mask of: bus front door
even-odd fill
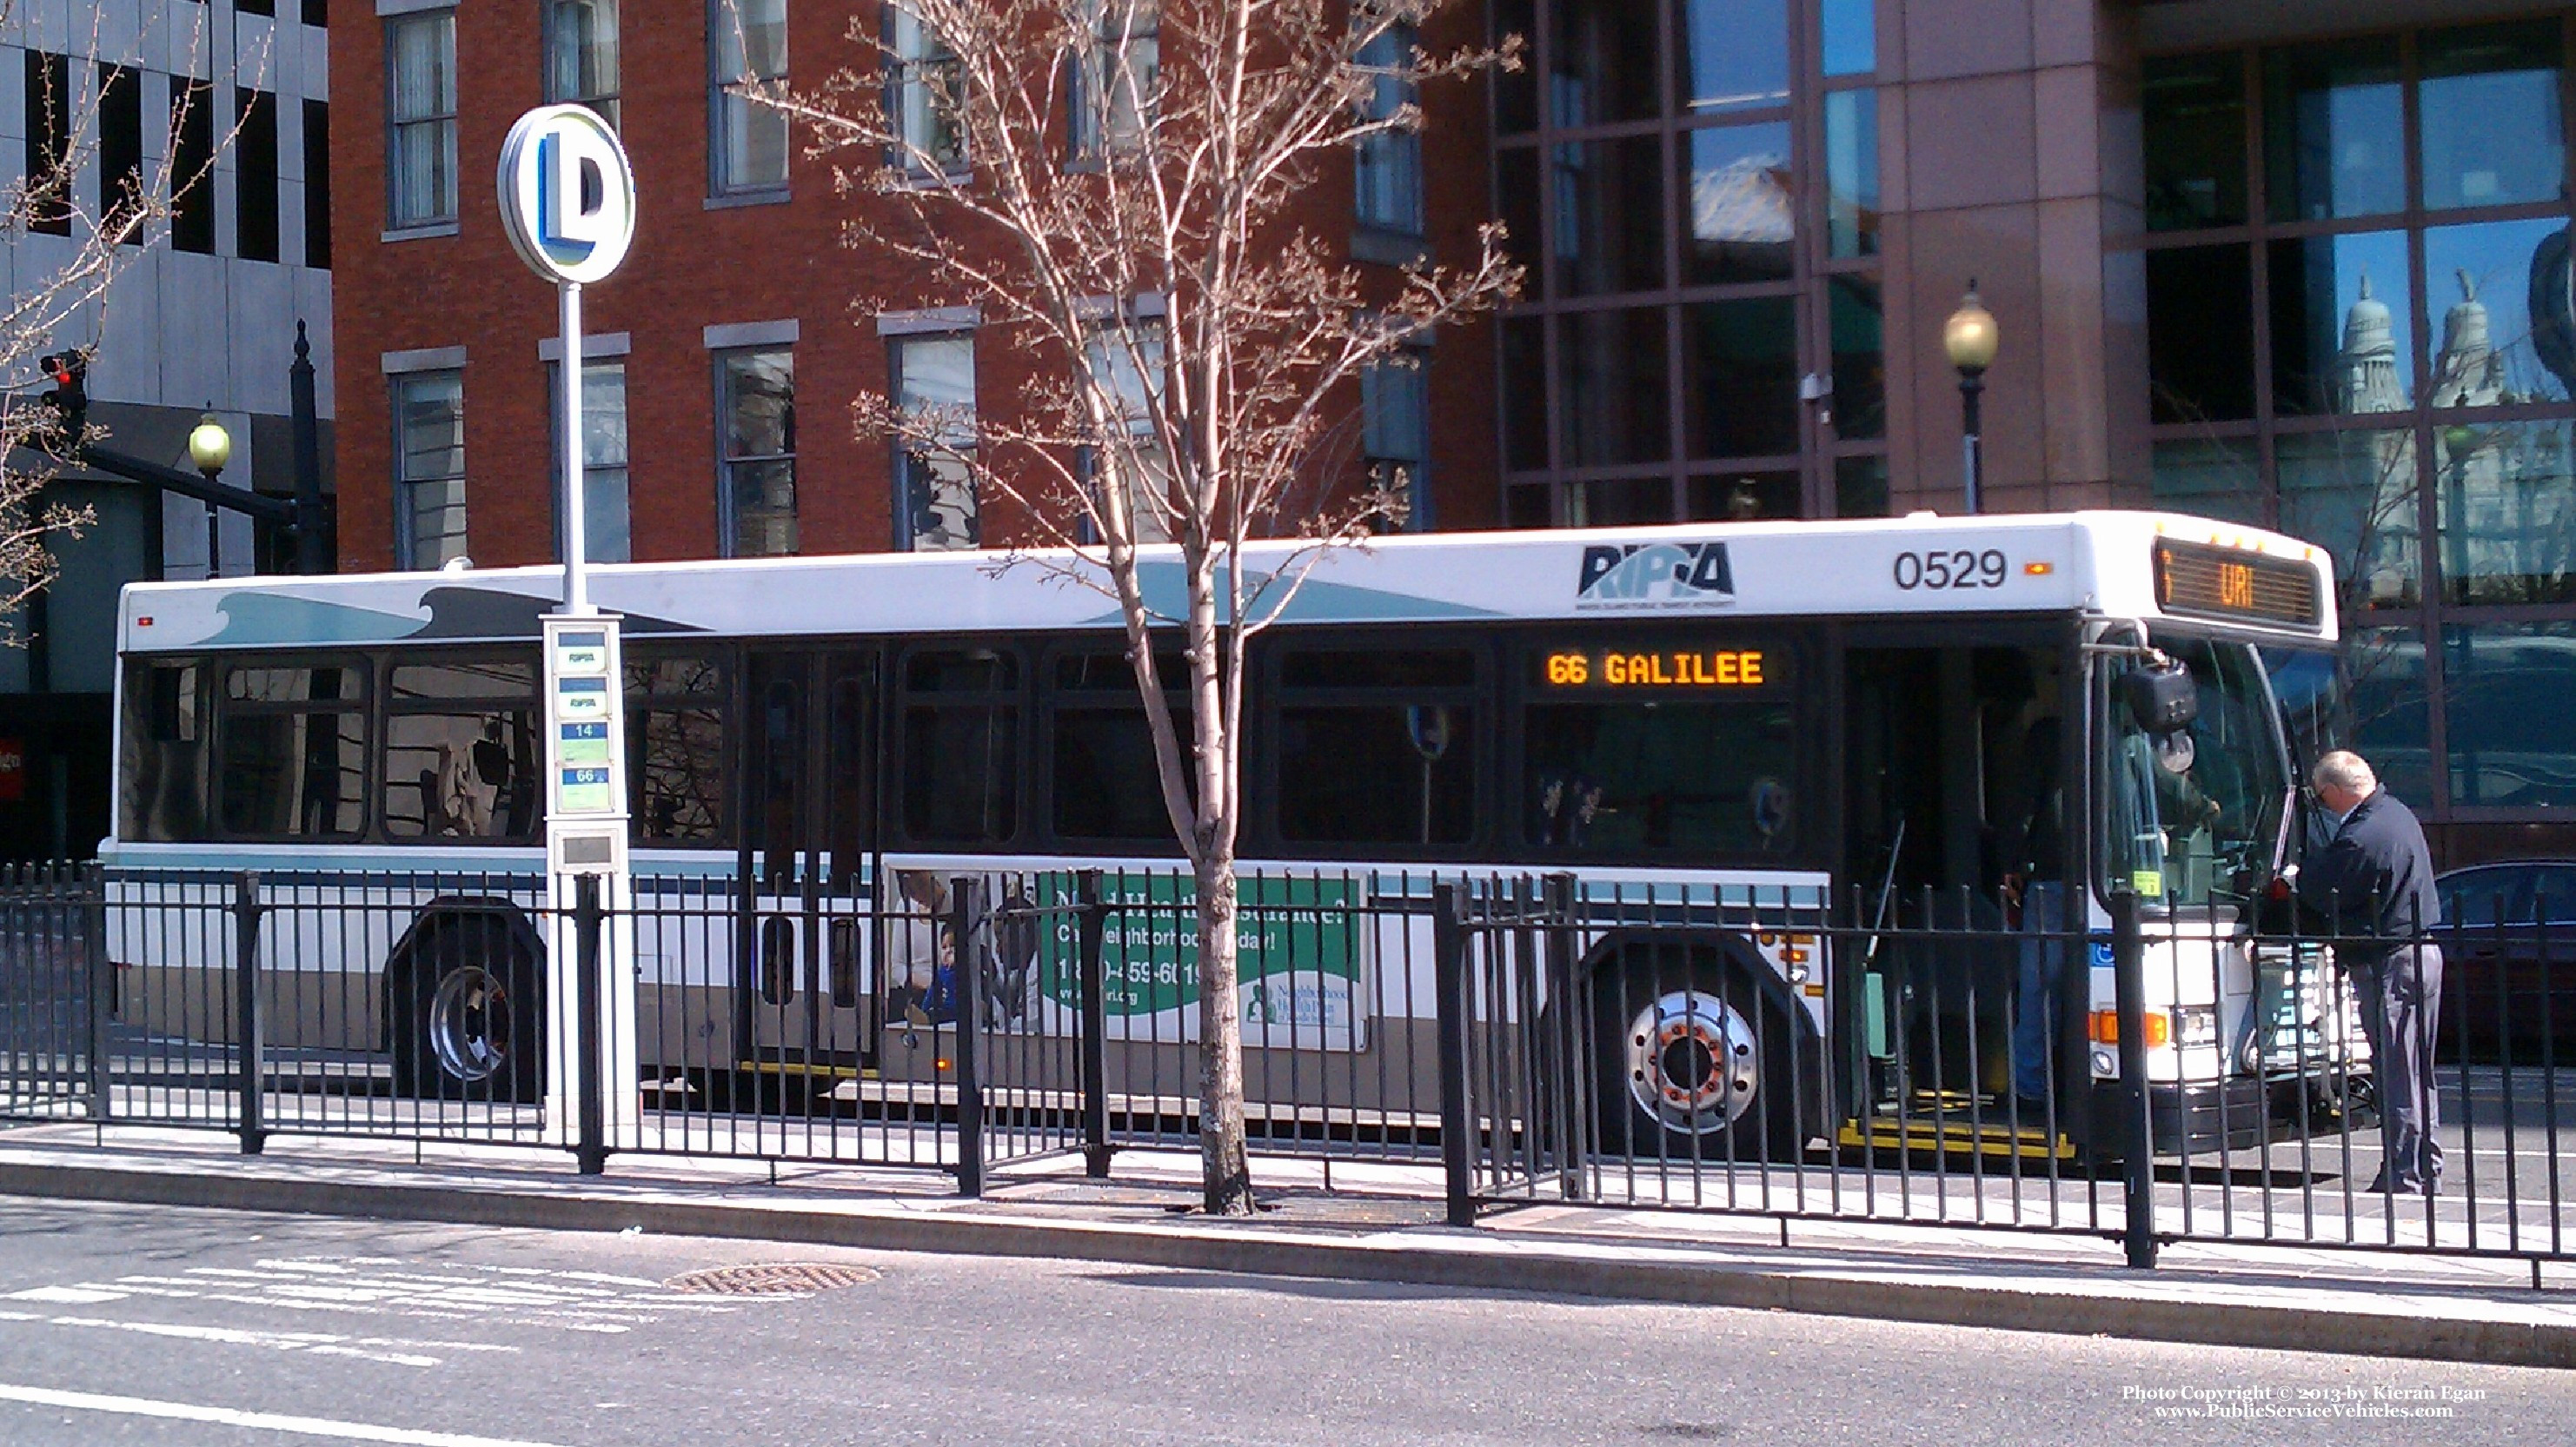
[[[745,803],[739,910],[747,927],[737,931],[738,1038],[746,1071],[774,1075],[791,1087],[784,1095],[821,1104],[838,1084],[873,1066],[878,1023],[867,974],[867,926],[875,835],[876,657],[864,650],[753,652],[746,667],[746,752],[738,780]]]

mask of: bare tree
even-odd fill
[[[164,146],[159,161],[133,155],[111,175],[103,167],[103,125],[112,90],[140,85],[140,66],[121,62],[102,42],[102,11],[75,17],[76,32],[48,38],[22,0],[0,0],[0,38],[45,58],[29,68],[27,168],[0,190],[0,234],[22,263],[18,281],[0,319],[0,544],[0,616],[10,617],[4,642],[22,642],[15,619],[22,604],[57,576],[48,538],[77,534],[94,520],[90,511],[45,497],[65,457],[101,434],[94,426],[70,436],[67,418],[31,395],[58,382],[39,365],[47,356],[71,358],[85,369],[98,316],[118,278],[148,247],[166,237],[175,206],[191,194],[210,207],[213,164],[239,126],[219,115],[203,119],[212,144],[183,171],[177,145]],[[175,135],[190,106],[211,105],[214,91],[174,84],[170,128]],[[178,54],[207,54],[207,22],[200,16]],[[79,184],[85,173],[101,178],[92,190]]]
[[[1009,530],[1052,551],[1017,550],[1002,566],[1039,567],[1116,599],[1151,735],[1162,801],[1195,876],[1204,1203],[1210,1213],[1248,1213],[1236,935],[1243,684],[1247,643],[1282,612],[1316,559],[1403,514],[1398,489],[1351,466],[1346,443],[1363,372],[1408,363],[1407,346],[1500,302],[1518,283],[1493,224],[1451,268],[1421,260],[1378,277],[1348,263],[1346,247],[1306,229],[1322,184],[1368,148],[1419,132],[1418,87],[1516,61],[1517,44],[1431,53],[1416,37],[1443,0],[889,0],[881,16],[853,23],[852,38],[879,60],[804,95],[762,94],[812,126],[845,191],[876,198],[849,227],[850,244],[919,264],[922,294],[876,303],[975,307],[979,332],[1031,367],[1036,380],[1002,413],[863,398],[859,417],[940,478],[1006,505]],[[1140,549],[1175,544],[1181,606],[1144,585]],[[1177,631],[1188,677],[1176,718],[1151,643]],[[1247,543],[1291,537],[1286,563],[1247,567]]]

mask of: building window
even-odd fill
[[[1088,0],[1092,41],[1073,65],[1069,115],[1072,152],[1078,162],[1096,162],[1106,154],[1131,152],[1141,143],[1154,117],[1159,89],[1159,0]]]
[[[140,244],[147,239],[141,232],[146,196],[143,172],[141,72],[133,67],[99,66],[99,210],[101,231],[125,244]]]
[[[30,50],[24,53],[25,85],[25,224],[29,231],[69,236],[73,214],[72,99],[68,57]]]
[[[393,409],[395,425],[395,543],[398,568],[433,570],[467,554],[466,481],[461,371],[441,371],[401,375],[393,380]]]
[[[203,254],[215,253],[214,123],[214,89],[209,83],[171,80],[171,245],[175,250]]]
[[[780,346],[720,353],[716,365],[720,424],[719,549],[725,557],[784,556],[798,551],[795,396],[792,350]]]
[[[956,54],[924,24],[899,5],[889,5],[886,10],[891,68],[889,91],[892,127],[901,144],[891,163],[915,175],[945,175],[962,171],[967,163],[964,139],[953,108],[960,76]]]
[[[714,62],[711,92],[713,191],[718,196],[783,190],[787,186],[789,128],[784,114],[747,94],[750,87],[783,85],[788,75],[786,0],[714,0],[710,52]]]
[[[326,101],[307,98],[302,101],[302,130],[304,193],[304,265],[325,271],[331,267],[332,220],[329,151],[329,107]]]
[[[1360,226],[1409,237],[1421,236],[1424,226],[1421,167],[1421,134],[1417,128],[1376,132],[1359,140],[1356,159],[1356,218]],[[1357,50],[1356,61],[1372,72],[1371,87],[1361,109],[1364,120],[1385,121],[1407,106],[1418,106],[1418,88],[1410,73],[1419,36],[1411,23],[1390,22],[1373,35]]]
[[[898,549],[926,551],[975,548],[980,545],[980,510],[970,462],[975,436],[974,342],[971,334],[901,336],[890,340],[890,358],[896,402],[929,435],[896,444],[897,500],[894,540]]]
[[[396,17],[386,21],[388,160],[388,225],[395,230],[455,222],[457,215],[457,101],[455,67],[455,12],[435,11]]]
[[[328,0],[301,0],[301,18],[303,24],[317,28],[326,28]]]
[[[2469,809],[2548,819],[2576,805],[2576,793],[2529,783],[2563,769],[2576,747],[2512,737],[2550,713],[2541,664],[2576,626],[2576,328],[2566,289],[2571,217],[2561,93],[2569,58],[2559,19],[2414,31],[2145,61],[2142,88],[2148,191],[2145,257],[2154,497],[2160,506],[2290,532],[2334,555],[2355,736],[2399,794],[2441,823]]]
[[[280,259],[280,208],[279,141],[275,95],[256,91],[236,90],[237,128],[235,140],[236,255],[247,260],[275,262]]]
[[[613,127],[619,123],[619,21],[617,0],[547,0],[544,9],[545,96],[549,102],[586,104]]]
[[[585,557],[594,562],[632,561],[625,365],[622,360],[586,360],[582,369],[581,427]],[[550,435],[549,474],[559,509],[561,495],[560,364],[548,365]],[[560,545],[563,519],[556,516],[556,537]]]
[[[1882,512],[1887,453],[1879,211],[1876,6],[1871,0],[1497,0],[1495,28],[1533,41],[1535,84],[1496,80],[1495,200],[1526,287],[1502,318],[1497,439],[1504,461],[1503,514],[1515,527]]]
[[[1367,367],[1361,374],[1363,457],[1371,486],[1403,511],[1400,518],[1388,519],[1389,525],[1411,531],[1426,531],[1434,526],[1428,478],[1429,349],[1408,347]]]
[[[1088,371],[1105,386],[1123,424],[1124,440],[1111,443],[1112,456],[1104,460],[1095,449],[1086,449],[1081,468],[1095,486],[1104,475],[1119,477],[1127,487],[1131,542],[1165,542],[1171,540],[1169,492],[1172,465],[1156,423],[1154,403],[1165,385],[1164,323],[1159,319],[1130,318],[1122,325],[1104,326],[1093,332],[1086,346]]]

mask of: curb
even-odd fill
[[[1200,1226],[1135,1225],[904,1211],[851,1211],[450,1187],[214,1175],[101,1166],[0,1162],[0,1195],[495,1227],[694,1236],[992,1257],[1036,1257],[1263,1275],[1543,1293],[2206,1345],[2560,1368],[2576,1367],[2576,1323],[2520,1322],[2216,1300],[2147,1298],[1793,1271],[1742,1265],[1624,1257],[1515,1240],[1505,1250],[1478,1246],[1473,1234],[1351,1240]]]

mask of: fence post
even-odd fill
[[[975,927],[983,920],[981,879],[962,876],[952,880],[952,909],[953,973],[957,1011],[956,1040],[954,1059],[958,1090],[957,1119],[958,1190],[962,1196],[981,1198],[984,1177],[983,1140],[984,1117],[978,1040],[982,1026],[982,932]]]
[[[2129,1267],[2149,1270],[2156,1265],[2157,1245],[2154,1229],[2152,1138],[2148,1099],[2143,942],[2138,916],[2138,898],[2133,892],[2117,891],[2111,897],[2120,1090],[2117,1095],[2120,1117],[2118,1137],[2123,1158],[2124,1244]]]
[[[258,875],[251,870],[237,875],[233,912],[235,919],[235,1023],[239,1136],[242,1155],[259,1155],[264,1148],[264,1048],[260,982],[259,931],[263,908],[259,901]]]
[[[107,948],[103,867],[93,861],[82,870],[82,933],[86,950],[88,1004],[85,1023],[89,1114],[94,1122],[104,1124],[113,1118],[112,1079],[108,1061],[108,1028],[115,1004],[114,965]]]
[[[1441,1141],[1448,1225],[1464,1227],[1474,1225],[1472,1116],[1469,1102],[1468,1015],[1470,1009],[1463,906],[1458,885],[1440,881],[1433,888],[1433,942],[1437,1028]]]
[[[1542,879],[1542,940],[1545,989],[1553,1026],[1548,1045],[1555,1058],[1549,1109],[1553,1124],[1549,1145],[1557,1155],[1560,1196],[1569,1202],[1586,1199],[1585,1171],[1589,1156],[1590,1118],[1586,1087],[1591,1079],[1581,1022],[1584,1016],[1575,973],[1575,879],[1571,874],[1554,873]]]
[[[600,975],[603,910],[599,875],[585,874],[577,877],[575,907],[577,1086],[577,1175],[604,1175],[606,1157]]]
[[[1105,1061],[1106,989],[1103,953],[1107,907],[1101,892],[1101,871],[1087,868],[1077,874],[1081,1074],[1084,1145],[1087,1175],[1098,1180],[1110,1176],[1112,1149],[1109,1143]]]

